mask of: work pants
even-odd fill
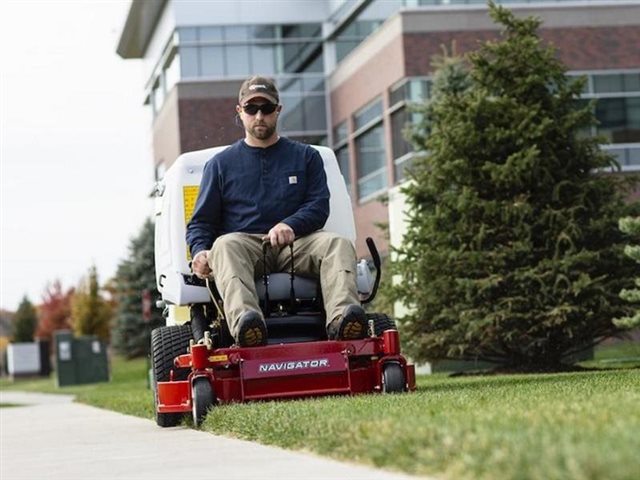
[[[294,274],[304,276],[319,277],[327,316],[327,324],[340,315],[345,307],[352,304],[360,305],[356,283],[356,254],[352,242],[334,233],[319,231],[296,239],[293,248]],[[225,314],[231,334],[236,337],[238,319],[246,311],[261,312],[254,282],[264,274],[262,243],[263,234],[229,233],[216,238],[208,258],[208,262],[217,287],[223,299]],[[291,256],[290,247],[269,247],[267,248],[266,265],[267,273],[280,272],[291,272]]]

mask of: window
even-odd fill
[[[596,116],[599,121],[597,128],[597,133],[603,135],[608,139],[609,143],[633,143],[640,142],[640,97],[629,97],[627,98],[600,98],[596,105]]]
[[[200,75],[206,77],[219,77],[224,75],[224,55],[223,48],[218,46],[207,46],[199,49],[199,64],[201,68]]]
[[[348,126],[346,120],[335,127],[333,131],[334,142],[336,145],[341,143],[347,140],[348,136]]]
[[[598,125],[585,130],[581,135],[603,135],[608,142],[602,147],[614,154],[622,167],[640,168],[640,71],[622,71],[608,71],[586,72],[587,82],[578,105],[582,105],[589,100],[596,99],[595,114]],[[582,73],[571,73],[569,77],[582,76]]]
[[[359,199],[363,201],[387,188],[387,173],[383,126],[380,124],[360,135],[356,140],[357,163],[358,169],[358,187]]]
[[[382,117],[382,100],[378,100],[363,108],[354,115],[354,128],[357,130],[361,128],[369,123]]]

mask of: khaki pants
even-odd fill
[[[352,242],[334,233],[318,231],[306,236],[297,238],[294,243],[294,270],[296,274],[320,277],[325,309],[327,316],[327,324],[342,313],[347,305],[360,304],[356,284],[356,255]],[[255,286],[255,280],[263,274],[262,234],[230,233],[217,238],[208,257],[208,262],[218,289],[223,299],[225,312],[231,334],[235,336],[237,332],[237,322],[241,314],[248,310],[261,312]],[[267,253],[267,272],[289,272],[291,267],[290,247],[268,248]]]

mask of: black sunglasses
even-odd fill
[[[249,115],[256,115],[260,111],[265,115],[272,114],[277,108],[279,104],[269,103],[263,104],[247,104],[242,107],[244,112]]]

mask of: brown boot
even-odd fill
[[[344,309],[343,314],[337,317],[331,322],[327,328],[328,338],[334,340],[352,340],[364,338],[367,333],[367,328],[366,315],[364,309],[358,305],[349,305]]]

